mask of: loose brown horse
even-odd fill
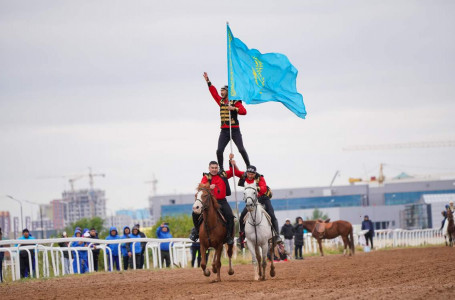
[[[322,239],[332,239],[341,236],[343,240],[344,246],[344,254],[346,254],[346,250],[349,245],[350,251],[350,255],[353,255],[355,251],[353,235],[353,229],[352,224],[346,221],[339,220],[334,222],[308,221],[303,221],[303,226],[307,231],[311,233],[314,238],[318,241],[320,251],[322,256],[324,256],[322,245]]]
[[[201,256],[201,267],[205,276],[210,276],[210,271],[206,268],[207,264],[206,255],[206,250],[210,247],[215,248],[215,253],[212,265],[212,271],[218,275],[216,281],[221,281],[220,271],[221,269],[221,255],[227,231],[223,220],[219,212],[218,213],[219,205],[209,188],[209,184],[200,184],[197,189],[198,191],[195,196],[195,202],[193,206],[193,211],[197,213],[198,208],[202,214],[203,221],[200,225],[199,230],[200,250]],[[233,276],[234,272],[231,261],[233,251],[233,245],[228,245],[227,253],[229,258],[229,269],[228,274]]]

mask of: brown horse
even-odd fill
[[[334,222],[310,221],[303,221],[303,226],[307,231],[311,233],[314,238],[318,241],[321,256],[324,256],[322,245],[322,239],[332,239],[341,236],[343,240],[344,246],[344,254],[346,254],[347,248],[349,245],[350,252],[350,256],[355,253],[354,241],[353,236],[353,229],[352,224],[346,221],[339,220]]]
[[[449,246],[454,246],[455,236],[455,229],[454,218],[453,214],[450,209],[447,209],[447,220],[448,224],[447,231],[447,236],[449,239]]]
[[[195,203],[193,206],[193,212],[196,206],[202,205],[201,210],[203,221],[200,225],[199,230],[200,249],[201,257],[201,267],[205,276],[210,276],[210,271],[206,268],[207,264],[206,257],[206,250],[210,247],[214,248],[215,252],[212,265],[212,271],[218,275],[216,281],[221,281],[220,271],[221,269],[221,255],[227,231],[225,224],[219,211],[219,204],[209,188],[209,184],[200,184],[198,187],[198,191],[195,196]],[[227,253],[229,258],[229,269],[228,274],[233,276],[234,272],[231,261],[233,251],[233,245],[228,245]]]

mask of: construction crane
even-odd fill
[[[383,166],[386,164],[382,163],[381,163],[379,167],[379,175],[377,178],[374,176],[370,177],[370,179],[354,178],[350,177],[349,180],[349,182],[351,185],[357,182],[377,182],[380,184],[381,184],[385,181],[385,177],[383,171]]]
[[[84,174],[69,176],[52,176],[40,177],[40,179],[52,179],[57,178],[68,179],[69,184],[72,192],[74,192],[75,191],[74,184],[76,181],[85,177],[89,177],[89,185],[91,190],[95,189],[94,188],[94,177],[104,177],[107,175],[100,173],[92,173],[92,170],[90,166],[89,168],[89,172],[88,174]]]
[[[143,183],[150,184],[152,185],[152,196],[156,196],[157,192],[157,185],[158,181],[155,176],[155,174],[153,174],[153,179],[148,181],[146,181]]]
[[[93,174],[92,171],[91,167],[89,167],[89,175],[88,173],[89,179],[90,189],[93,190],[94,186],[94,182],[93,177],[105,177],[106,175],[102,173],[97,174]]]

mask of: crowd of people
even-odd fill
[[[69,252],[66,248],[90,247],[93,257],[93,267],[94,271],[98,271],[99,265],[100,244],[95,241],[75,241],[73,242],[61,242],[57,244],[62,247],[63,257],[63,266],[65,274],[70,274],[72,264],[73,272],[82,274],[89,271],[88,258],[88,254],[87,249],[72,249],[71,252],[72,263],[70,258]],[[112,262],[108,258],[108,265],[109,271],[116,270],[120,270],[120,263],[122,263],[123,270],[133,269],[133,262],[136,269],[143,269],[145,260],[144,257],[147,242],[126,242],[120,244],[120,253],[118,243],[106,245],[112,254]],[[105,240],[116,240],[142,238],[146,238],[146,235],[140,229],[140,225],[136,224],[131,230],[129,226],[123,227],[123,234],[119,234],[116,227],[111,227]],[[31,277],[35,272],[35,255],[29,255],[28,250],[20,250],[19,255],[20,272],[21,278],[26,278]],[[83,229],[76,227],[72,237],[83,237],[89,239],[99,240],[98,231],[94,228],[89,229],[87,228]],[[170,267],[170,261],[169,242],[160,243],[161,256],[164,267]],[[168,223],[163,223],[156,229],[156,234],[159,239],[167,239],[172,237]],[[24,229],[19,240],[33,240],[35,239],[28,229]],[[2,270],[4,253],[0,251],[0,282],[3,282],[3,274]],[[68,237],[67,233],[63,232],[60,237],[64,239]],[[2,240],[2,231],[0,227],[0,240]]]

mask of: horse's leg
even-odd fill
[[[347,253],[347,247],[349,243],[349,240],[347,236],[342,236],[342,238],[344,246],[343,255],[346,255]]]
[[[223,244],[221,244],[216,250],[217,259],[216,261],[217,277],[216,281],[219,282],[221,281],[221,253],[223,249]]]
[[[217,272],[216,264],[217,260],[217,252],[215,249],[214,253],[215,251],[214,256],[212,262],[212,271],[215,275]]]
[[[322,239],[318,238],[320,239],[317,239],[318,242],[321,255],[322,256],[324,256],[322,245]]]
[[[273,277],[275,276],[275,269],[273,255],[274,244],[272,243],[268,245],[270,246],[270,254],[272,259],[271,260],[271,265],[270,276]]]
[[[258,273],[258,264],[256,254],[256,252],[252,250],[254,250],[254,245],[251,240],[252,239],[247,239],[247,245],[252,257],[252,261],[254,273],[254,279],[255,281],[259,280]]]
[[[232,261],[233,249],[233,245],[228,245],[228,249],[227,251],[229,259],[229,269],[228,273],[229,275],[233,275],[234,273],[234,271],[232,267]]]
[[[208,277],[209,275],[210,277],[210,271],[207,269],[206,268],[207,263],[206,254],[206,250],[205,246],[201,243],[200,245],[201,261],[201,267],[203,271],[203,274]]]
[[[255,248],[255,252],[257,260],[258,266],[258,273],[259,277],[262,277],[262,273],[261,262],[262,262],[260,250],[258,245],[256,243]]]
[[[267,262],[268,242],[266,242],[264,246],[263,244],[261,248],[262,252],[262,276],[261,280],[266,280],[266,270]]]

